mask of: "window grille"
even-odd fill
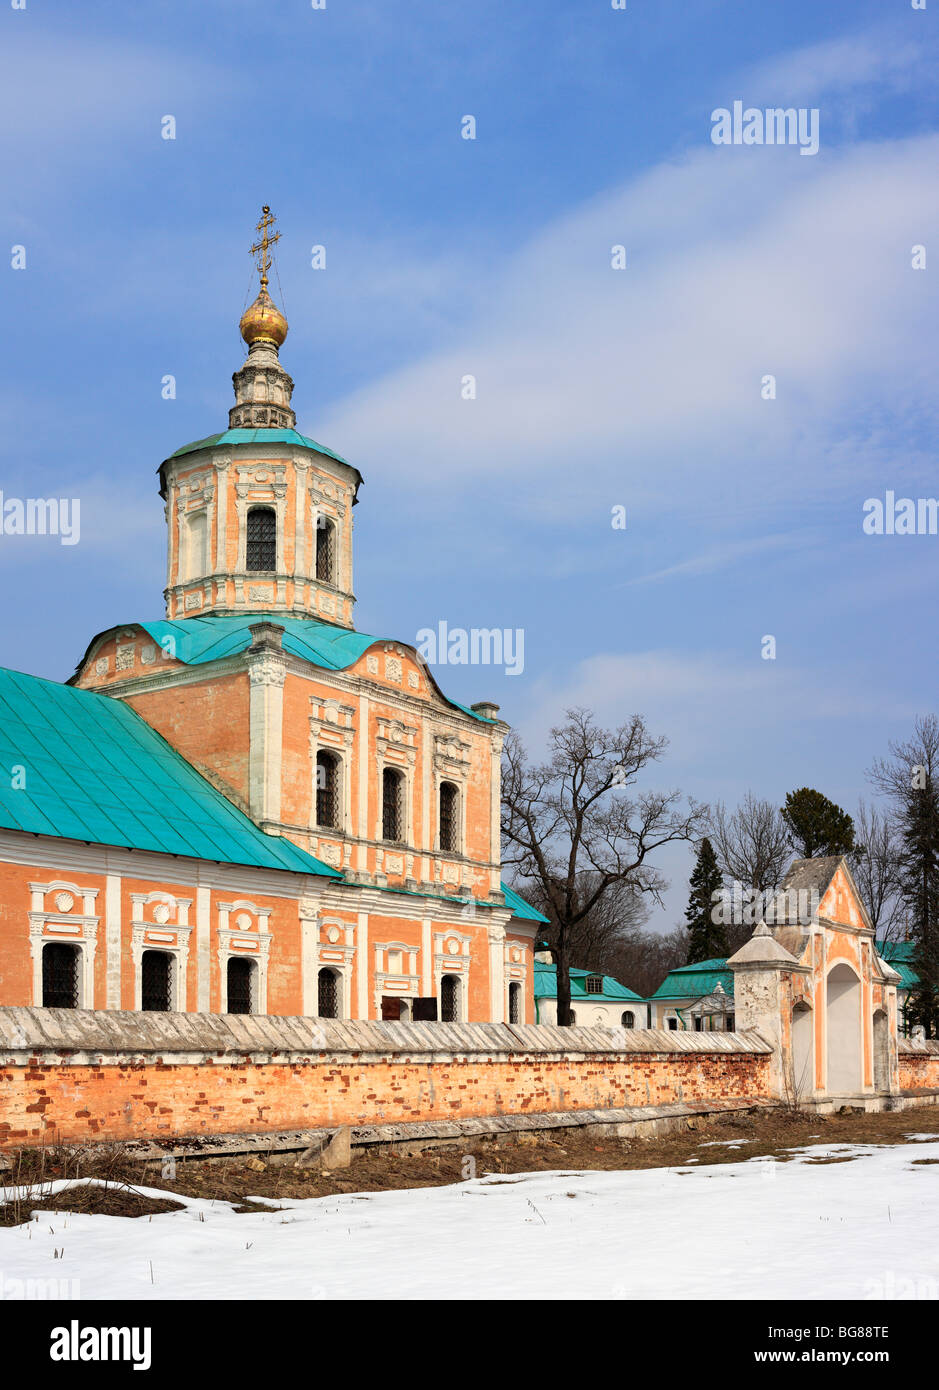
[[[57,1008],[77,1008],[79,1004],[78,976],[80,953],[78,947],[63,943],[49,943],[42,948],[42,1001],[44,1007]]]
[[[171,989],[171,958],[168,953],[154,950],[145,950],[141,960],[141,1007],[143,1011],[169,1011],[171,1007],[170,995]]]
[[[513,1024],[519,1024],[521,1021],[521,986],[517,983],[511,983],[509,987],[509,1022]]]
[[[402,789],[403,785],[403,775],[394,769],[384,768],[382,776],[382,835],[385,840],[400,843],[403,839]]]
[[[254,963],[242,957],[233,956],[228,959],[227,968],[227,1012],[235,1014],[248,1014],[252,1012],[252,992]]]
[[[459,1022],[459,982],[455,976],[443,976],[441,983],[441,1002],[440,1017],[442,1022]]]
[[[337,754],[327,751],[319,751],[316,760],[316,822],[319,826],[335,828],[341,828],[340,807],[340,760]]]
[[[335,529],[331,522],[320,516],[317,521],[316,540],[316,577],[318,581],[334,584],[335,536]]]
[[[338,998],[338,982],[336,973],[330,969],[320,969],[318,977],[318,1016],[326,1018],[335,1018],[339,1017]]]
[[[602,994],[603,990],[603,980],[602,976],[588,976],[586,980],[586,992],[589,994]]]
[[[439,797],[440,850],[455,853],[458,849],[458,820],[457,816],[458,800],[457,787],[447,781],[440,784]]]
[[[622,1014],[621,1025],[624,1028],[631,1029],[635,1027],[635,1018],[633,1012],[627,1011]]]
[[[246,568],[248,572],[274,572],[276,568],[276,514],[273,509],[264,507],[250,509],[247,518],[246,558]]]

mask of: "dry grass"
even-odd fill
[[[46,1183],[57,1177],[104,1177],[109,1189],[79,1189],[55,1197],[14,1200],[0,1210],[0,1224],[12,1224],[38,1209],[99,1210],[121,1215],[141,1215],[173,1207],[140,1197],[130,1189],[138,1185],[184,1195],[234,1203],[239,1211],[264,1210],[246,1199],[256,1196],[284,1200],[349,1193],[446,1185],[465,1180],[467,1154],[474,1160],[476,1177],[549,1170],[632,1170],[665,1167],[702,1167],[764,1157],[790,1162],[794,1150],[807,1145],[898,1144],[910,1133],[939,1134],[939,1107],[925,1107],[898,1113],[807,1115],[785,1108],[712,1120],[690,1119],[682,1131],[655,1139],[598,1139],[568,1132],[560,1139],[541,1139],[526,1133],[518,1143],[459,1145],[406,1156],[386,1151],[354,1156],[350,1169],[334,1172],[297,1168],[289,1163],[269,1163],[257,1157],[206,1162],[198,1159],[177,1160],[175,1179],[163,1178],[160,1161],[134,1159],[119,1145],[85,1149],[63,1147],[20,1151],[11,1155],[12,1170],[2,1175],[7,1184]],[[813,1162],[850,1162],[850,1155],[821,1153]]]

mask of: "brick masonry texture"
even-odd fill
[[[769,1048],[759,1035],[675,1035],[662,1032],[489,1025],[338,1024],[327,1020],[112,1013],[3,1008],[0,1012],[0,1146],[266,1132],[286,1129],[471,1118],[528,1112],[584,1110],[769,1097]]]
[[[901,1038],[898,1043],[900,1087],[901,1091],[914,1091],[939,1089],[939,1042],[935,1041],[917,1043]]]

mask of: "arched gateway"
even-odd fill
[[[770,1093],[781,1100],[830,1111],[849,1100],[862,1102],[868,1108],[884,1108],[898,1092],[896,972],[877,954],[873,927],[844,858],[829,857],[797,861],[791,868],[779,893],[766,907],[767,922],[759,922],[751,938],[727,963],[733,971],[737,1028],[758,1030],[774,1047],[769,1084]]]

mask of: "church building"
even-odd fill
[[[355,465],[298,431],[291,403],[294,384],[278,358],[289,327],[268,293],[274,218],[265,207],[258,229],[259,295],[240,320],[248,357],[233,377],[235,398],[227,429],[176,449],[158,469],[167,527],[165,617],[153,622],[124,618],[91,640],[67,685],[0,670],[0,855],[0,1004],[215,1013],[232,1012],[358,1019],[533,1022],[534,942],[543,917],[500,881],[500,758],[507,727],[493,703],[462,706],[446,696],[412,643],[362,634],[354,628],[353,513],[362,479]]]

